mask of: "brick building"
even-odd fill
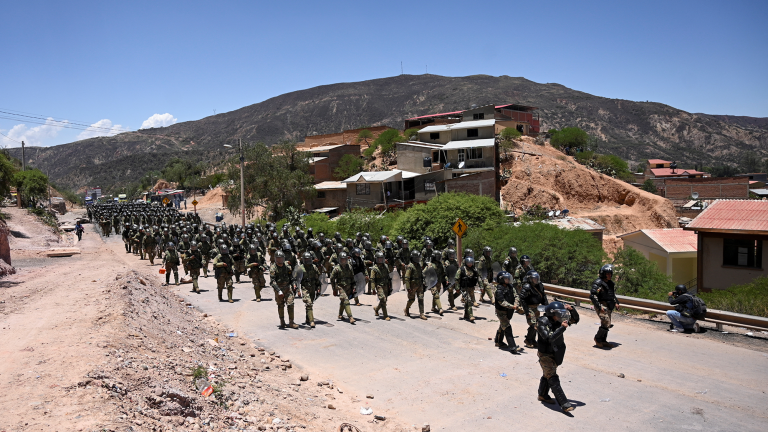
[[[339,180],[334,178],[334,170],[339,166],[339,162],[343,156],[348,154],[356,157],[360,157],[360,153],[359,146],[353,145],[343,145],[334,145],[315,147],[308,150],[312,155],[310,162],[310,173],[314,178],[316,183],[333,180]]]
[[[698,195],[698,199],[704,200],[721,199],[749,199],[749,179],[746,177],[708,177],[686,178],[671,177],[669,178],[653,178],[660,195],[676,203],[689,200],[696,192]]]

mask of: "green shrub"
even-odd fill
[[[710,293],[705,293],[701,292],[697,295],[706,302],[707,308],[763,317],[768,317],[768,277],[760,277],[749,283],[732,287],[727,290],[717,290]]]
[[[577,153],[576,152],[575,158],[577,162],[583,165],[589,165],[595,154],[591,151],[585,151]]]
[[[532,265],[540,275],[543,282],[587,289],[595,278],[601,265],[606,257],[601,244],[592,234],[582,230],[565,230],[553,225],[541,222],[523,223],[516,226],[494,222],[488,222],[479,229],[470,229],[462,247],[473,249],[478,257],[483,246],[491,246],[494,260],[502,262],[506,256],[509,247],[514,246],[518,251],[518,256],[529,255],[532,260]]]
[[[673,290],[671,278],[659,270],[658,266],[632,247],[626,247],[618,250],[614,256],[614,274],[613,279],[616,285],[616,294],[660,301],[666,301],[668,292]]]
[[[485,223],[500,225],[505,222],[505,217],[497,202],[491,198],[463,193],[451,193],[442,194],[424,204],[415,205],[400,216],[393,227],[393,232],[402,235],[411,241],[411,249],[422,248],[422,236],[430,236],[438,247],[444,245],[448,239],[455,237],[451,229],[459,217],[467,223],[470,231],[481,228]]]
[[[559,148],[568,146],[573,147],[585,147],[589,142],[589,135],[581,129],[577,127],[568,127],[556,132],[551,136],[550,142],[554,147]]]

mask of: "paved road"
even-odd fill
[[[376,319],[373,313],[374,296],[362,296],[366,306],[353,307],[354,316],[361,319],[355,326],[336,319],[339,304],[335,297],[322,297],[315,305],[315,319],[328,322],[315,328],[280,329],[271,288],[262,292],[267,300],[257,304],[249,282],[236,285],[234,304],[218,302],[213,278],[201,279],[202,294],[191,293],[191,285],[171,287],[201,310],[262,345],[278,351],[315,377],[330,378],[347,392],[376,397],[369,401],[376,414],[396,416],[411,424],[430,423],[434,431],[503,430],[561,425],[569,430],[691,430],[764,431],[768,423],[766,386],[768,371],[768,349],[748,349],[722,343],[704,335],[672,334],[633,319],[621,320],[611,332],[609,339],[621,345],[610,352],[594,349],[592,340],[599,319],[589,309],[579,309],[583,320],[565,333],[568,349],[563,366],[558,370],[567,395],[578,407],[570,416],[536,401],[536,392],[541,371],[534,350],[516,356],[494,348],[488,338],[493,336],[498,325],[490,306],[482,306],[475,315],[483,318],[473,325],[460,319],[463,310],[424,320],[402,318],[406,296],[402,291],[390,297],[390,313],[398,318],[388,322]],[[513,331],[520,341],[526,328],[522,316],[514,316]],[[297,322],[304,321],[303,303],[297,301]],[[148,262],[125,256],[135,266],[148,266]],[[119,251],[123,244],[117,238],[107,240]]]

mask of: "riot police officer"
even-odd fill
[[[549,304],[543,286],[540,281],[540,277],[538,273],[534,271],[529,271],[526,278],[526,282],[524,283],[520,292],[520,297],[522,305],[526,315],[529,326],[527,334],[524,342],[526,347],[532,348],[536,346],[536,324],[540,314],[537,306]]]
[[[270,268],[270,273],[271,285],[274,290],[275,297],[278,309],[278,313],[280,321],[280,328],[286,328],[284,316],[286,305],[288,310],[289,320],[289,326],[292,328],[298,328],[294,321],[294,302],[293,279],[292,271],[287,263],[285,255],[282,251],[275,252],[275,261]]]
[[[387,298],[391,293],[392,287],[392,283],[390,275],[390,268],[385,262],[384,254],[380,251],[377,251],[374,258],[375,263],[373,267],[370,268],[369,278],[376,290],[379,302],[374,308],[375,315],[379,317],[379,310],[381,310],[384,321],[390,321],[387,310]]]
[[[354,272],[346,253],[342,252],[338,256],[339,263],[334,268],[331,273],[330,278],[334,294],[339,296],[340,303],[339,310],[338,319],[342,319],[345,311],[350,323],[354,325],[355,321],[352,315],[349,301],[349,297],[353,294],[354,280]]]
[[[507,349],[513,353],[517,353],[523,349],[515,344],[514,338],[510,321],[516,311],[522,313],[523,309],[520,304],[520,299],[518,294],[512,285],[512,275],[507,272],[503,271],[498,274],[495,294],[494,298],[495,302],[495,311],[500,323],[495,338],[495,346],[503,349]],[[502,341],[506,336],[507,344]]]
[[[561,386],[559,377],[556,368],[562,364],[566,349],[563,334],[568,326],[579,322],[579,316],[577,311],[569,305],[556,301],[545,306],[544,315],[537,320],[537,330],[539,338],[538,351],[539,363],[543,371],[538,390],[538,401],[551,404],[555,403],[548,394],[551,389],[563,412],[573,411],[574,407],[567,399]]]
[[[478,282],[479,276],[478,272],[474,267],[474,258],[471,256],[465,256],[462,267],[457,272],[455,281],[459,286],[464,304],[465,309],[464,314],[464,319],[473,323],[475,321],[472,308],[475,303],[474,298],[474,289]]]
[[[306,317],[305,321],[311,328],[315,328],[313,309],[313,305],[320,293],[321,286],[320,277],[321,272],[319,267],[313,263],[312,253],[308,252],[304,252],[302,256],[302,260],[297,270],[301,275],[301,279],[299,283],[306,310]]]
[[[418,298],[418,304],[420,316],[422,320],[428,319],[424,313],[424,285],[423,274],[421,264],[421,254],[417,251],[411,251],[411,261],[408,265],[405,276],[405,284],[408,294],[408,301],[403,313],[406,317],[410,317],[409,310],[414,301]]]
[[[600,320],[601,324],[594,338],[595,344],[598,348],[610,349],[613,347],[611,343],[607,342],[606,338],[610,328],[612,328],[611,319],[612,311],[621,309],[615,293],[615,286],[612,280],[613,272],[613,264],[606,264],[601,267],[598,278],[593,282],[590,293],[590,298],[594,306],[594,308]]]
[[[226,244],[222,243],[218,249],[219,254],[213,259],[213,266],[217,282],[218,300],[223,301],[222,297],[223,291],[226,287],[228,298],[228,302],[233,303],[232,295],[233,291],[232,278],[234,270],[234,261],[229,253],[229,248]]]

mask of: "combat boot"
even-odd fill
[[[423,299],[419,299],[418,303],[420,315],[420,318],[423,320],[427,320],[427,318],[425,314],[424,313],[424,304]]]
[[[609,330],[601,326],[598,330],[594,338],[595,346],[602,349],[608,349],[608,350],[612,349],[612,345],[606,342],[606,336]]]
[[[379,315],[379,307],[378,305],[373,307],[375,315],[376,316],[378,317]]]
[[[278,306],[278,313],[280,321],[280,327],[281,329],[286,327],[285,321],[284,318],[284,311],[283,306]]]
[[[405,317],[410,317],[410,315],[409,310],[414,301],[410,300],[407,303],[403,313],[404,313]]]
[[[568,401],[560,384],[559,375],[554,375],[548,379],[548,383],[551,390],[555,397],[563,412],[569,412],[574,409],[573,405]]]
[[[498,329],[494,338],[495,347],[497,347],[501,349],[503,349],[507,348],[507,343],[506,345],[503,341],[503,333],[501,329]]]
[[[233,303],[233,299],[232,296],[233,292],[233,288],[229,287],[227,289],[228,301],[229,303]]]
[[[223,289],[219,288],[218,289],[218,299],[221,303],[223,300],[222,296],[223,292]]]
[[[350,323],[354,323],[355,321],[353,317],[352,316],[351,309],[349,305],[345,305],[345,311],[350,321]]]
[[[289,327],[295,329],[299,328],[299,324],[298,326],[294,321],[294,305],[287,305],[289,320]]]
[[[382,303],[384,304],[381,304],[381,308],[383,319],[387,321],[390,321],[390,316],[389,318],[386,306],[386,303]]]
[[[508,347],[508,351],[515,353],[523,352],[523,348],[516,345],[513,334],[511,325],[503,331],[503,335],[506,339]]]
[[[525,346],[529,348],[535,348],[537,347],[536,340],[536,330],[533,326],[529,326],[527,334],[524,341]]]
[[[549,392],[549,384],[546,378],[542,376],[540,379],[540,383],[538,391],[538,401],[540,401],[549,404],[554,404],[555,400],[550,397]]]
[[[306,311],[307,317],[307,321],[309,325],[311,328],[315,328],[315,324],[314,320],[313,311],[314,310],[310,309]]]

